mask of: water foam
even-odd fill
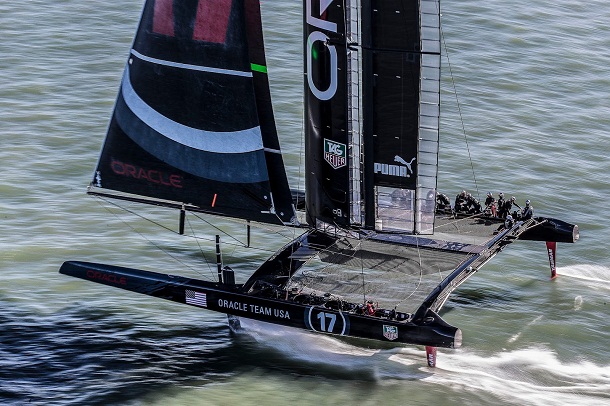
[[[610,364],[597,365],[587,361],[575,362],[565,362],[559,359],[556,353],[546,348],[529,348],[512,351],[501,351],[491,355],[478,353],[467,349],[452,350],[438,349],[438,368],[427,368],[425,360],[425,353],[421,347],[413,346],[383,349],[371,349],[349,344],[330,336],[299,331],[250,320],[241,320],[244,327],[241,331],[263,345],[271,347],[288,358],[306,361],[314,365],[337,368],[348,371],[358,371],[358,376],[372,376],[378,384],[393,385],[405,381],[417,380],[453,390],[469,392],[474,395],[500,398],[507,402],[523,405],[545,406],[551,403],[577,405],[599,404],[610,400]],[[527,326],[536,324],[543,316],[537,316]]]
[[[585,264],[578,264],[580,265],[575,265],[557,268],[557,273],[563,276],[589,281],[607,283],[605,287],[610,289],[610,268],[601,265]]]
[[[600,404],[605,401],[610,403],[610,364],[601,366],[588,362],[565,363],[558,359],[555,353],[543,348],[529,348],[486,356],[460,350],[439,355],[438,372],[423,379],[426,381],[470,392],[486,393],[520,405],[546,405],[550,403],[559,404],[582,405]]]

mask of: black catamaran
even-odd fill
[[[180,233],[184,231],[184,216],[189,210],[228,217],[302,230],[302,234],[284,246],[255,270],[245,284],[237,284],[232,270],[218,263],[218,281],[208,281],[95,263],[68,261],[59,272],[99,283],[228,314],[235,324],[242,317],[325,333],[427,346],[429,365],[435,365],[435,347],[457,348],[462,344],[461,330],[444,322],[438,314],[451,292],[506,246],[518,239],[546,241],[553,269],[555,242],[575,242],[579,227],[554,219],[538,217],[506,220],[488,214],[458,215],[450,210],[442,214],[436,206],[439,138],[441,45],[439,0],[304,0],[305,194],[290,190],[276,131],[267,74],[259,0],[147,0],[124,72],[107,135],[88,194],[168,207],[180,210]]]

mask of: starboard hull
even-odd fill
[[[258,297],[246,294],[240,291],[239,286],[234,286],[171,275],[109,265],[84,262],[68,261],[62,265],[59,273],[127,290],[234,316],[242,317],[322,333],[408,344],[450,348],[458,348],[461,344],[461,331],[445,322],[435,313],[431,311],[418,324],[345,312],[319,306],[302,304],[287,300]]]

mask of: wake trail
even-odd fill
[[[596,282],[595,287],[601,288],[610,289],[610,268],[601,265],[583,264],[576,265],[557,268],[557,274],[563,277],[567,277],[590,282]]]

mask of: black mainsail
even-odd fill
[[[438,314],[452,291],[510,243],[518,239],[546,241],[553,268],[556,242],[575,242],[578,238],[578,226],[543,217],[507,219],[481,213],[465,216],[436,211],[439,137],[440,88],[440,0],[304,0],[304,79],[306,183],[304,232],[260,265],[245,284],[236,284],[231,269],[218,266],[219,280],[212,282],[129,268],[77,261],[64,262],[59,272],[87,280],[227,314],[326,333],[429,346],[455,348],[461,345],[461,330],[446,323]],[[89,193],[260,222],[299,227],[279,146],[271,101],[258,0],[147,0],[128,60],[106,138]],[[435,364],[431,350],[429,364]]]
[[[189,205],[189,209],[263,222],[280,224],[294,222],[294,211],[276,133],[268,87],[259,7],[256,1],[211,0],[191,1],[155,0],[146,3],[124,74],[106,139],[92,184],[94,192],[100,188],[151,198],[150,203],[159,204],[158,199]]]

